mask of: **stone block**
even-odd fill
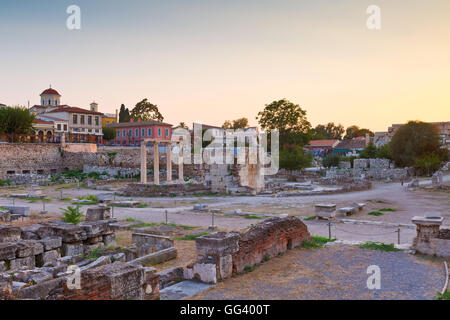
[[[104,247],[104,244],[102,242],[98,242],[98,243],[90,245],[84,245],[84,254],[89,254],[93,252],[93,251]]]
[[[343,208],[339,208],[336,212],[336,213],[341,214],[347,216],[352,215],[358,212],[359,210],[359,208],[357,207],[345,207]]]
[[[40,243],[34,240],[22,240],[18,242],[16,242],[18,248],[16,254],[17,258],[23,258],[28,257],[33,255],[34,256],[42,253],[43,251],[43,245]]]
[[[111,256],[111,259],[113,262],[118,261],[122,262],[126,262],[126,255],[123,253],[117,253],[119,254],[115,254]]]
[[[20,240],[22,232],[20,228],[11,226],[9,225],[0,225],[0,243],[9,242],[14,242]]]
[[[61,237],[63,242],[70,243],[82,241],[87,239],[87,235],[83,228],[79,225],[74,225],[69,223],[65,223],[60,221],[52,221],[54,222],[44,223],[35,226],[35,233],[37,233],[41,239],[52,237]]]
[[[175,267],[170,269],[169,269],[159,272],[160,278],[159,285],[160,289],[170,286],[174,284],[182,281],[185,280],[184,275],[184,268],[182,267]]]
[[[177,249],[172,247],[172,248],[165,249],[160,251],[156,252],[150,254],[133,260],[128,263],[139,265],[153,265],[157,264],[162,263],[169,260],[174,259],[177,257]]]
[[[109,226],[109,221],[103,220],[102,221],[90,222],[84,222],[79,224],[78,226],[83,230],[86,235],[86,239],[87,238],[97,237],[111,232],[111,230]]]
[[[18,249],[17,245],[12,243],[0,243],[0,261],[9,260],[14,260],[16,257],[16,253]]]
[[[233,254],[239,250],[239,244],[240,234],[232,232],[231,233],[219,232],[208,235],[203,236],[196,239],[196,248],[198,256],[213,256],[217,257],[222,256]]]
[[[10,210],[11,214],[15,214],[27,217],[30,216],[30,207],[24,206],[7,206],[9,205],[3,206],[2,204],[2,207],[4,207]]]
[[[86,217],[86,221],[90,222],[94,222],[102,220],[110,219],[111,217],[111,208],[109,207],[104,206],[101,206],[93,208],[88,208],[87,210]]]
[[[37,284],[33,286],[22,288],[18,293],[18,298],[26,300],[46,300],[51,293],[52,292],[62,288],[62,285],[64,281],[64,277],[42,282]]]
[[[0,210],[0,221],[5,222],[10,222],[11,220],[11,213],[8,209],[6,210]]]
[[[82,243],[80,242],[76,242],[78,243],[63,243],[62,248],[62,255],[65,256],[73,256],[82,255],[84,252],[84,248]]]
[[[7,266],[5,261],[0,261],[0,273],[3,272],[5,272],[7,270]]]
[[[103,256],[101,257],[100,257],[93,262],[87,265],[80,268],[81,271],[84,271],[90,269],[95,268],[106,265],[111,264],[111,260],[109,256]]]
[[[61,256],[58,250],[52,250],[44,252],[41,254],[36,256],[36,265],[41,267],[45,265],[52,264],[50,265],[56,266],[58,259],[62,257]]]
[[[316,204],[315,207],[315,212],[316,216],[320,219],[330,220],[335,218],[335,214],[336,206],[335,204]]]
[[[103,235],[102,240],[105,246],[105,247],[116,246],[117,244],[116,240],[116,236],[113,232],[112,234]]]
[[[16,260],[11,260],[10,265],[10,270],[18,270],[24,267],[27,268],[34,268],[35,266],[35,257],[33,256],[29,256],[31,257],[20,258],[14,259]]]
[[[209,263],[205,264],[201,263],[198,263],[193,266],[193,271],[194,279],[197,279],[205,283],[217,283],[217,276],[216,265],[214,264]]]
[[[208,205],[204,204],[196,204],[193,206],[193,210],[196,211],[208,211]]]
[[[45,238],[41,240],[40,241],[43,246],[45,251],[48,251],[59,248],[62,246],[62,238],[60,237],[48,237],[50,238]]]
[[[174,241],[172,240],[168,237],[158,235],[154,235],[142,233],[133,233],[132,235],[132,239],[133,243],[138,249],[139,251],[139,248],[145,246],[151,248],[151,252],[163,250],[174,246]]]

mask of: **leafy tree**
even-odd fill
[[[341,160],[341,158],[338,154],[334,153],[329,153],[323,160],[323,166],[328,168],[333,167],[338,167]]]
[[[102,132],[103,130],[103,138],[108,141],[115,139],[116,135],[116,129],[114,128],[107,127],[103,127]]]
[[[373,159],[377,157],[377,148],[371,141],[366,147],[366,148],[362,150],[360,154],[360,158],[371,159]]]
[[[227,120],[226,120],[222,126],[223,129],[234,129],[234,130],[247,128],[248,126],[248,119],[246,118],[242,118],[231,121]]]
[[[442,156],[435,153],[430,153],[432,154],[426,154],[419,157],[415,158],[413,167],[414,166],[417,170],[418,168],[422,174],[431,175],[431,174],[439,169],[442,161]]]
[[[391,159],[392,161],[392,156],[390,151],[390,147],[389,143],[386,144],[381,146],[377,148],[376,153],[376,158],[387,159]]]
[[[306,152],[303,148],[296,146],[291,146],[289,147],[285,147],[281,149],[279,154],[280,158],[280,168],[286,169],[292,173],[293,170],[301,170],[312,165],[313,156],[311,152]]]
[[[119,115],[119,123],[128,122],[129,122],[131,118],[130,113],[128,107],[127,109],[123,103],[120,108]]]
[[[9,142],[13,142],[17,141],[18,136],[23,135],[28,135],[33,134],[33,120],[35,119],[35,115],[29,112],[28,108],[22,107],[4,107],[0,109],[0,134],[5,134]]]
[[[361,128],[355,125],[351,126],[346,129],[346,134],[344,137],[344,139],[351,139],[364,136],[368,133],[370,136],[374,136],[374,134],[371,130],[367,129]]]
[[[143,121],[152,121],[150,120],[160,121],[160,122],[164,120],[164,118],[160,112],[159,111],[158,106],[151,103],[146,99],[141,100],[143,101],[138,102],[131,112],[131,117],[135,120],[141,119]]]
[[[395,133],[390,143],[390,147],[389,147],[393,160],[400,166],[412,166],[416,164],[416,159],[426,159],[426,155],[436,154],[442,162],[446,157],[446,149],[441,148],[441,141],[437,129],[431,124],[418,121],[410,121],[405,125],[401,126]]]
[[[293,103],[285,99],[275,101],[265,106],[264,110],[258,113],[257,119],[262,129],[266,130],[269,133],[276,128],[279,132],[280,138],[280,143],[282,146],[290,144],[300,146],[305,144],[309,141],[308,133],[311,128],[311,125],[306,117],[306,111],[302,109],[299,105]]]
[[[341,124],[335,125],[334,122],[331,122],[326,125],[322,125],[320,124],[310,131],[311,137],[311,139],[319,140],[324,139],[336,139],[341,140],[343,135],[345,131],[344,127]]]
[[[189,130],[188,126],[184,123],[186,122],[181,122],[180,121],[179,126],[184,129]]]

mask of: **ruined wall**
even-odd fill
[[[243,234],[235,232],[226,233],[222,232],[200,237],[196,239],[196,246],[198,258],[196,263],[188,266],[184,271],[184,278],[189,279],[194,279],[208,283],[215,283],[219,280],[225,279],[229,277],[234,273],[242,272],[247,267],[251,267],[265,260],[276,256],[302,244],[306,240],[310,240],[310,235],[305,224],[299,219],[295,217],[289,217],[283,218],[273,217],[251,228]]]

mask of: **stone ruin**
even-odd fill
[[[447,162],[444,166],[434,173],[432,177],[432,186],[435,188],[442,188],[444,185],[443,176],[448,173],[450,172],[450,162]]]
[[[299,219],[295,217],[290,217],[282,218],[274,217],[267,220],[260,224],[254,226],[244,233],[233,232],[227,233],[221,232],[197,238],[196,243],[197,253],[198,257],[196,262],[184,269],[184,278],[197,280],[207,283],[215,283],[220,280],[228,278],[234,274],[243,272],[248,267],[252,267],[267,259],[273,258],[282,253],[301,245],[306,240],[310,240],[310,235],[305,224]]]
[[[4,224],[0,225],[0,299],[93,299],[159,299],[159,276],[154,268],[148,268],[143,266],[152,263],[161,263],[177,256],[177,252],[170,238],[145,233],[145,229],[133,233],[133,245],[125,248],[116,247],[115,232],[120,226],[116,219],[110,219],[110,207],[88,208],[85,221],[77,225],[56,221],[48,222],[20,228]],[[80,269],[81,285],[80,289],[72,289],[67,285],[69,277],[74,274],[69,270],[73,265]],[[102,255],[98,258],[90,258],[96,251]]]
[[[444,219],[438,214],[429,214],[423,217],[415,217],[411,220],[417,227],[417,235],[414,239],[412,248],[420,253],[439,257],[450,258],[450,228],[441,228]]]
[[[367,179],[380,180],[399,181],[408,179],[410,176],[410,168],[396,168],[394,163],[387,159],[354,159],[353,168],[350,168],[348,164],[340,164],[339,168],[332,168],[326,171],[326,178],[334,178],[342,176]]]

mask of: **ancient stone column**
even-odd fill
[[[181,142],[179,145],[179,149],[178,166],[178,173],[179,181],[180,183],[184,182],[183,161],[183,145]]]
[[[154,183],[155,185],[159,185],[160,184],[159,177],[159,143],[158,141],[154,141],[153,143],[154,155]]]
[[[171,147],[171,143],[166,143],[166,160],[167,178],[167,182],[172,182],[172,166],[171,151],[172,153]]]
[[[147,184],[147,160],[146,143],[144,140],[141,144],[141,183],[145,184],[146,182]]]

